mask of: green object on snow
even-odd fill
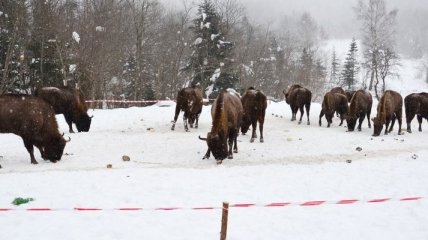
[[[33,198],[24,198],[18,197],[14,199],[12,203],[13,204],[19,206],[17,205],[25,204],[31,201],[35,201],[34,200]]]

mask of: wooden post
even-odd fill
[[[227,202],[223,202],[222,218],[221,231],[220,240],[226,240],[227,232],[228,217],[229,203]]]

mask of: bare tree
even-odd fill
[[[385,88],[384,81],[386,77],[392,74],[391,69],[398,62],[390,58],[398,57],[395,51],[395,34],[397,10],[395,9],[388,12],[386,9],[386,4],[384,0],[368,0],[367,5],[364,0],[359,0],[357,7],[354,8],[358,18],[362,24],[361,29],[362,35],[363,52],[365,60],[364,66],[370,74],[369,90],[372,90],[374,85],[376,94],[377,94],[377,87],[380,77],[384,76],[382,80],[383,88]],[[388,61],[385,61],[385,56],[388,55]],[[388,63],[388,67],[384,65]]]

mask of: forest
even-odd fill
[[[413,18],[399,18],[416,27],[402,28],[397,19],[399,9],[389,9],[385,0],[358,0],[354,6],[349,6],[349,14],[354,15],[360,31],[349,37],[349,49],[345,59],[339,59],[334,49],[330,55],[322,45],[331,38],[323,27],[307,12],[291,16],[283,16],[275,26],[256,22],[247,14],[245,1],[235,0],[201,0],[197,2],[181,0],[178,7],[156,0],[2,0],[0,4],[0,93],[21,93],[32,94],[36,88],[43,86],[68,86],[80,88],[88,99],[110,99],[133,100],[175,99],[178,90],[189,85],[199,85],[203,90],[206,98],[214,97],[222,89],[231,87],[241,92],[251,86],[262,90],[272,99],[283,99],[283,89],[294,83],[302,84],[313,91],[313,101],[319,101],[325,92],[332,87],[339,86],[352,90],[364,88],[373,91],[378,98],[384,90],[386,82],[398,77],[397,68],[400,64],[400,58],[404,56],[426,59],[428,36],[423,26],[415,23],[422,14],[414,14]],[[426,74],[428,60],[420,60]]]

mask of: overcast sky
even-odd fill
[[[246,7],[249,15],[259,22],[268,24],[269,23],[277,22],[284,15],[299,15],[303,12],[309,12],[314,19],[321,24],[332,37],[342,37],[347,36],[353,32],[357,32],[359,27],[352,8],[357,5],[358,0],[240,0]],[[428,0],[386,0],[388,10],[391,10],[395,8],[399,9],[399,13],[410,12],[414,10],[423,8],[428,9]]]

